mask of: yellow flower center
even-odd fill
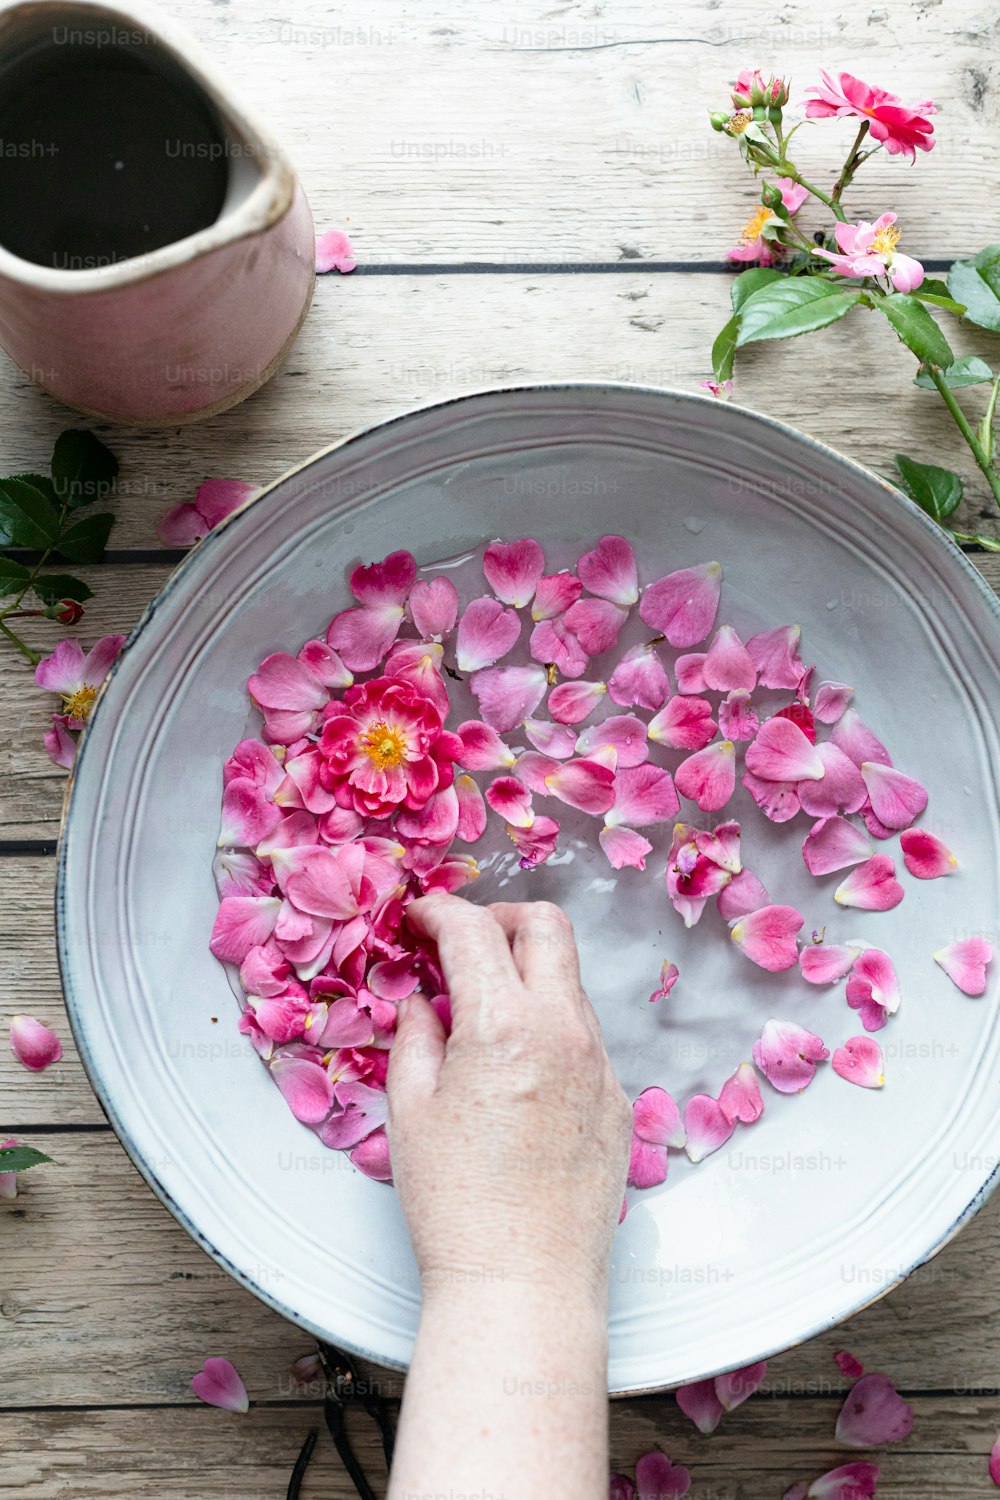
[[[892,225],[880,229],[876,232],[869,254],[891,256],[893,251],[901,236],[901,230]]]
[[[742,109],[733,114],[730,118],[725,128],[733,136],[740,136],[753,121],[753,112],[749,109]]]
[[[775,215],[769,208],[762,204],[744,226],[740,237],[748,244],[753,244],[758,240],[764,227]]]
[[[362,746],[367,756],[379,770],[393,769],[399,766],[405,756],[406,742],[401,732],[383,721],[376,721],[370,725],[360,737]]]
[[[64,708],[66,713],[72,718],[80,722],[86,722],[97,696],[97,686],[86,684],[71,695],[63,695]]]

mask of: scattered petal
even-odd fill
[[[848,1394],[836,1425],[836,1440],[849,1447],[872,1447],[903,1440],[909,1435],[913,1425],[913,1410],[899,1395],[885,1375],[873,1373],[861,1377]]]
[[[815,746],[815,752],[824,767],[824,775],[820,781],[802,781],[798,787],[801,809],[811,816],[821,818],[832,817],[840,813],[856,813],[866,804],[867,790],[861,773],[854,763],[832,742],[823,742]]]
[[[770,821],[780,824],[788,821],[800,811],[800,801],[797,783],[791,782],[763,780],[746,770],[742,778],[742,784],[760,809]]]
[[[577,736],[573,729],[567,725],[527,717],[523,723],[524,732],[531,744],[540,752],[546,756],[558,759],[566,759],[575,753],[577,742]]]
[[[802,629],[797,625],[788,625],[761,633],[750,638],[746,648],[756,670],[761,686],[770,689],[784,689],[797,690],[806,670],[799,656],[799,645]]]
[[[494,541],[486,548],[483,561],[484,574],[494,593],[503,603],[519,608],[530,604],[544,569],[544,553],[538,542],[529,538],[521,538],[510,542]]]
[[[345,275],[355,269],[357,264],[349,237],[343,230],[329,230],[316,237],[316,274],[326,274],[335,270]]]
[[[803,843],[802,850],[804,862],[812,875],[819,877],[867,860],[874,854],[871,845],[860,829],[842,817],[834,815],[822,818],[814,824]]]
[[[860,1377],[864,1372],[864,1366],[857,1358],[847,1351],[838,1351],[833,1355],[834,1360],[841,1372],[848,1378],[854,1380]]]
[[[654,645],[646,644],[632,647],[621,660],[609,679],[608,692],[614,702],[623,707],[638,706],[655,712],[661,709],[668,699],[670,688],[669,676]]]
[[[708,636],[714,622],[718,607],[723,579],[723,568],[717,561],[700,566],[676,571],[656,581],[645,590],[640,603],[639,613],[642,621],[664,636],[673,647],[684,649],[698,644]]]
[[[726,624],[718,629],[706,654],[702,671],[705,684],[710,689],[727,693],[734,691],[752,692],[757,682],[756,670],[746,647],[734,629]]]
[[[941,840],[929,832],[921,829],[908,829],[902,833],[900,840],[904,863],[907,870],[918,879],[929,880],[954,874],[959,866],[956,857]]]
[[[457,591],[453,582],[447,577],[439,576],[428,581],[422,580],[415,583],[409,594],[408,603],[411,618],[416,628],[424,640],[440,642],[453,630],[457,621],[459,603]]]
[[[859,1011],[865,1029],[870,1032],[882,1029],[891,1015],[897,1011],[901,998],[899,982],[892,960],[882,949],[869,948],[860,953],[854,961],[847,987],[847,1002],[851,1008]]]
[[[859,1036],[849,1039],[840,1047],[834,1050],[831,1061],[832,1069],[844,1079],[865,1088],[875,1089],[884,1086],[884,1061],[881,1047],[869,1036]]]
[[[531,613],[532,620],[536,622],[562,614],[580,597],[584,586],[577,577],[570,573],[564,572],[542,577],[536,587]]]
[[[862,950],[857,946],[820,943],[800,949],[798,960],[803,979],[812,984],[821,985],[838,983],[850,973]]]
[[[205,1360],[203,1369],[191,1379],[191,1389],[198,1398],[207,1404],[242,1414],[249,1410],[249,1402],[245,1386],[241,1378],[229,1360],[221,1357],[213,1357]]]
[[[680,1500],[687,1495],[691,1485],[690,1471],[682,1465],[672,1464],[669,1458],[659,1450],[643,1454],[636,1462],[636,1484],[637,1500]]]
[[[801,729],[790,718],[774,717],[764,723],[746,752],[746,771],[761,780],[773,782],[800,782],[806,780],[821,780],[825,774],[825,767],[816,747],[811,744]]]
[[[853,708],[848,708],[834,728],[832,734],[833,742],[859,767],[867,761],[889,766],[893,763],[886,748],[862,720]]]
[[[750,1063],[742,1062],[723,1087],[718,1100],[721,1111],[731,1122],[754,1123],[763,1112],[764,1104],[755,1072]]]
[[[767,1374],[768,1366],[766,1360],[751,1365],[714,1378],[716,1393],[725,1412],[731,1412],[743,1403],[758,1390]]]
[[[546,673],[542,667],[512,666],[501,668],[489,668],[475,673],[470,680],[471,691],[477,699],[482,716],[486,723],[500,733],[508,732],[532,715],[544,696],[547,685]]]
[[[818,684],[813,703],[813,711],[816,719],[825,724],[834,724],[842,717],[855,697],[855,689],[847,684],[831,681],[825,681]]]
[[[736,1122],[728,1116],[719,1103],[708,1095],[693,1095],[684,1106],[684,1127],[686,1138],[686,1151],[691,1161],[697,1163],[720,1148],[733,1134]]]
[[[549,792],[568,805],[590,814],[607,814],[612,807],[615,795],[615,771],[592,756],[560,763],[554,771],[545,777],[545,784]]]
[[[581,646],[588,656],[597,656],[615,647],[628,612],[610,601],[596,598],[581,598],[567,610],[564,617],[566,625],[579,639]]]
[[[769,896],[763,884],[755,874],[747,869],[741,869],[719,892],[717,898],[717,908],[723,920],[729,922],[767,906],[769,902]]]
[[[559,684],[552,688],[548,700],[548,709],[553,719],[562,724],[574,725],[585,721],[608,691],[606,683],[598,681],[576,681]]]
[[[633,830],[621,825],[613,826],[606,824],[599,836],[599,843],[611,866],[616,870],[628,867],[644,870],[646,857],[652,850],[652,844],[644,836]]]
[[[632,547],[625,538],[617,535],[608,535],[601,538],[596,548],[580,557],[577,568],[577,573],[584,586],[593,594],[627,609],[637,602],[639,597],[636,562]]]
[[[11,1050],[18,1061],[30,1071],[40,1072],[62,1058],[61,1042],[54,1032],[36,1019],[26,1015],[14,1015],[10,1023],[9,1036]]]
[[[769,905],[739,918],[731,928],[730,938],[751,961],[770,972],[779,972],[793,967],[798,961],[797,935],[804,923],[803,915],[791,906]]]
[[[674,778],[677,788],[683,796],[695,802],[702,811],[718,811],[728,803],[735,789],[735,747],[731,741],[726,740],[710,746],[688,757],[677,767]]]
[[[515,764],[516,756],[500,737],[495,728],[481,721],[469,720],[459,725],[456,732],[463,745],[458,761],[466,770],[482,770],[509,769]]]
[[[675,817],[679,810],[679,802],[670,773],[664,769],[648,764],[621,769],[615,774],[614,801],[606,817],[606,824],[612,828],[623,824],[645,827]]]
[[[749,690],[732,690],[719,707],[719,728],[724,737],[736,741],[751,740],[757,733],[760,727],[759,719],[752,705]]]
[[[891,767],[875,762],[863,762],[860,768],[869,796],[872,811],[883,825],[892,829],[907,828],[926,808],[928,800],[927,791],[920,782]]]
[[[708,1435],[716,1430],[724,1413],[724,1409],[717,1395],[714,1381],[710,1379],[677,1388],[675,1395],[678,1407],[694,1424],[702,1434]]]
[[[649,1002],[654,1003],[659,1000],[668,998],[679,977],[677,965],[664,959],[662,966],[659,985],[649,997]]]
[[[810,1084],[815,1076],[818,1064],[826,1060],[830,1054],[818,1036],[792,1022],[771,1019],[766,1023],[760,1038],[754,1045],[752,1051],[754,1063],[776,1090],[783,1093],[801,1092]]]
[[[580,678],[586,669],[589,659],[579,639],[570,629],[563,616],[541,621],[535,625],[530,636],[529,649],[533,659],[545,665],[553,664],[563,676],[570,678]]]
[[[678,690],[681,694],[699,694],[707,690],[703,670],[707,652],[689,653],[678,656],[675,662],[675,675],[677,680]]]
[[[856,867],[837,888],[834,893],[834,898],[840,905],[853,907],[864,910],[881,911],[892,909],[902,901],[905,891],[896,878],[894,862],[888,855],[874,855],[864,863]]]
[[[986,970],[995,957],[992,943],[984,937],[974,936],[959,940],[933,954],[934,960],[963,993],[972,997],[979,997],[985,993],[987,982]]]
[[[471,601],[463,612],[458,627],[456,646],[456,662],[460,672],[473,673],[492,666],[513,648],[520,634],[520,621],[514,609],[506,609],[496,599],[486,596]]]
[[[649,739],[669,749],[696,751],[705,748],[715,737],[717,726],[712,717],[712,709],[710,703],[702,697],[678,695],[670,699],[648,724],[647,733]]]
[[[648,749],[645,723],[633,715],[616,715],[589,727],[580,734],[577,743],[579,752],[585,756],[604,746],[612,745],[617,753],[619,767],[637,767],[648,759]]]

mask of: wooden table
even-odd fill
[[[362,266],[352,277],[323,279],[298,346],[271,385],[241,408],[196,427],[160,433],[101,430],[122,461],[118,524],[106,565],[83,570],[96,595],[77,634],[84,640],[131,626],[178,558],[159,549],[155,519],[211,475],[262,482],[344,433],[416,403],[491,382],[601,376],[689,388],[708,373],[708,348],[729,304],[722,256],[751,210],[754,193],[729,143],[706,128],[705,110],[725,102],[727,81],[746,63],[792,73],[799,93],[823,66],[851,68],[907,97],[937,99],[939,146],[913,168],[879,155],[848,201],[859,217],[897,208],[910,252],[941,263],[1000,237],[1000,198],[993,192],[997,139],[996,17],[953,0],[904,7],[849,0],[828,7],[791,0],[685,0],[666,9],[640,0],[498,8],[489,0],[345,0],[337,9],[242,0],[179,0],[175,7],[288,144],[322,227],[348,227]],[[0,1047],[0,1134],[14,1133],[50,1151],[60,1165],[30,1173],[16,1202],[0,1206],[0,1491],[14,1499],[281,1497],[304,1434],[319,1421],[316,1393],[293,1390],[288,1365],[311,1341],[240,1289],[197,1249],[140,1180],[101,1115],[67,1035],[51,939],[53,857],[64,779],[41,749],[48,703],[9,649],[0,653],[0,851],[3,1021],[22,1008],[55,1026],[65,1040],[65,1061],[42,1076],[26,1072]],[[893,1378],[917,1409],[912,1438],[880,1456],[885,1500],[988,1500],[987,1452],[1000,1427],[1000,1197],[938,1258],[850,1324],[773,1360],[765,1388],[708,1440],[700,1438],[667,1395],[613,1407],[613,1466],[626,1469],[656,1442],[692,1470],[698,1500],[768,1500],[847,1457],[831,1440],[845,1384],[831,1356],[843,1345]],[[937,399],[913,388],[911,360],[874,318],[759,351],[738,372],[738,397],[883,470],[898,446],[926,459],[957,450]],[[76,420],[6,362],[0,368],[4,472],[44,467],[55,435]],[[211,1353],[226,1353],[245,1375],[254,1409],[243,1419],[198,1404],[189,1377]],[[848,143],[847,126],[814,133],[802,147],[818,180],[830,179]],[[354,1495],[324,1439],[304,1495]],[[963,524],[998,534],[997,514],[966,464],[970,499]],[[988,339],[960,334],[958,352],[988,352]],[[1000,586],[1000,558],[973,559]],[[375,1476],[380,1472],[367,1432],[359,1440]],[[58,632],[44,624],[33,640],[48,649]],[[375,1372],[384,1389],[398,1391],[399,1378]]]

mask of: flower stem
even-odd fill
[[[854,142],[834,186],[831,196],[831,204],[839,202],[843,192],[852,180],[863,159],[859,154],[861,146],[869,130],[869,123],[866,119],[861,125]]]
[[[9,639],[16,648],[25,656],[32,666],[37,666],[41,660],[41,656],[30,648],[0,619],[0,632]]]
[[[996,502],[1000,507],[1000,476],[991,463],[986,451],[973,430],[952,391],[948,386],[941,370],[928,364],[927,369],[932,380],[949,410],[955,423],[971,451],[977,465],[988,482]]]
[[[754,149],[766,158],[769,165],[776,168],[782,166],[788,169],[781,174],[790,176],[792,180],[828,207],[838,220],[846,222],[845,215],[838,202],[804,178],[793,164],[782,159],[769,144],[756,140],[753,144]]]

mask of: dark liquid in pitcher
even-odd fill
[[[25,260],[57,269],[78,270],[107,265],[153,250],[205,228],[218,218],[225,198],[229,174],[227,139],[213,106],[166,54],[152,43],[105,45],[73,41],[70,27],[47,28],[35,47],[0,70],[0,244]]]

